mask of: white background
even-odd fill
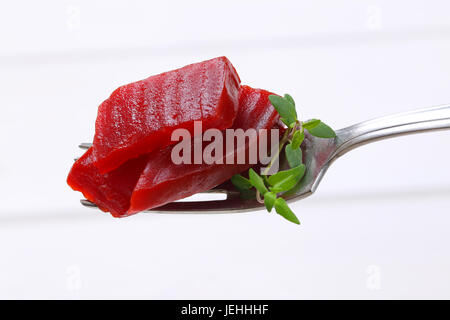
[[[47,1],[15,1],[2,4],[0,18],[0,298],[212,298],[237,299],[362,298],[450,298],[450,169],[450,132],[429,133],[378,142],[353,151],[337,161],[328,172],[315,195],[292,206],[303,225],[297,226],[264,211],[232,215],[159,215],[142,213],[123,220],[79,205],[80,194],[73,191],[64,183],[73,158],[81,153],[76,144],[92,140],[97,106],[118,86],[157,73],[220,55],[226,55],[238,70],[243,83],[281,93],[289,92],[296,100],[302,118],[320,117],[335,128],[391,113],[450,103],[450,6],[448,1],[220,1]]]

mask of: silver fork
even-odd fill
[[[304,198],[314,193],[330,165],[339,157],[353,149],[371,142],[408,134],[450,129],[450,105],[444,105],[435,107],[416,110],[410,112],[400,113],[367,121],[336,131],[336,139],[324,139],[314,137],[306,133],[306,137],[302,146],[305,156],[306,174],[296,187],[282,196],[290,203]],[[264,205],[255,200],[242,200],[238,191],[225,184],[203,193],[226,194],[226,200],[198,201],[179,201],[170,203],[160,207],[148,210],[152,212],[169,213],[229,213],[242,212],[262,209]],[[84,199],[80,202],[86,207],[97,207],[94,203]],[[83,149],[87,149],[92,145],[88,143],[82,143],[79,147]]]

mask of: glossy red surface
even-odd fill
[[[131,196],[134,188],[141,174],[147,163],[148,155],[144,155],[126,162],[116,169],[106,174],[101,174],[98,169],[94,164],[95,158],[92,147],[84,153],[82,157],[75,162],[67,178],[67,182],[74,190],[82,192],[85,198],[97,204],[100,209],[104,211],[109,211],[113,216],[118,217],[123,216],[129,208]]]
[[[167,203],[187,197],[199,192],[208,190],[228,180],[235,174],[243,172],[254,165],[247,163],[241,164],[225,164],[226,151],[223,152],[223,164],[185,164],[175,165],[171,159],[172,145],[150,155],[146,166],[133,192],[131,199],[131,204],[128,214],[134,213],[163,205]],[[240,128],[245,130],[250,128],[259,129],[269,129],[275,126],[280,118],[268,99],[270,92],[258,89],[253,89],[247,86],[241,86],[239,109],[233,128]],[[249,144],[247,142],[242,152],[248,153]],[[238,150],[234,148],[233,153],[238,154]]]
[[[66,181],[75,191],[81,191],[86,198],[95,203],[104,211],[109,211],[114,217],[123,217],[147,209],[156,207],[212,188],[224,182],[234,175],[250,168],[252,164],[185,164],[175,165],[171,159],[172,145],[128,161],[109,173],[102,174],[94,164],[95,156],[91,147],[73,166]],[[239,98],[239,110],[232,128],[249,129],[269,129],[277,125],[279,118],[278,114],[269,102],[268,97],[271,93],[265,90],[253,89],[247,86],[241,86]],[[243,152],[247,152],[249,146],[247,142]],[[226,151],[222,157],[226,158]]]
[[[95,164],[101,173],[109,172],[128,160],[172,144],[170,135],[175,128],[186,128],[193,134],[193,121],[202,121],[203,130],[210,128],[226,129],[232,125],[237,112],[240,79],[230,61],[225,57],[218,57],[213,59],[189,65],[182,68],[156,75],[143,80],[122,86],[115,90],[108,99],[101,104],[98,110],[93,148],[93,152],[95,156]]]

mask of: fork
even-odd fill
[[[281,196],[288,202],[294,202],[309,196],[314,193],[331,164],[338,158],[354,148],[376,141],[398,136],[416,133],[450,129],[450,105],[439,106],[390,115],[363,122],[338,130],[334,139],[324,139],[311,136],[306,132],[304,142],[302,146],[306,171],[305,175],[295,187]],[[226,200],[198,201],[177,201],[147,211],[163,213],[229,213],[242,212],[263,209],[264,205],[255,199],[245,200],[241,198],[239,192],[227,183],[202,193],[213,194],[226,194]],[[81,203],[88,207],[96,207],[96,205],[88,200],[82,199]],[[83,143],[78,146],[82,149],[87,149],[92,145],[88,143]]]

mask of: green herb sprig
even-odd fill
[[[248,179],[239,174],[232,177],[231,181],[236,188],[241,192],[241,197],[245,199],[250,199],[256,197],[257,201],[263,202],[268,212],[270,213],[274,207],[277,213],[286,219],[296,224],[300,224],[299,220],[281,196],[284,192],[288,191],[295,187],[301,180],[305,174],[307,168],[303,163],[303,156],[301,146],[305,138],[305,129],[313,136],[321,138],[335,138],[336,134],[331,128],[320,120],[316,119],[312,119],[304,122],[299,121],[295,106],[295,101],[288,93],[283,97],[276,95],[269,95],[270,102],[280,115],[280,119],[287,127],[279,143],[279,147],[269,164],[261,175],[250,169]],[[283,150],[290,168],[271,175],[269,175],[270,169],[277,160]]]

